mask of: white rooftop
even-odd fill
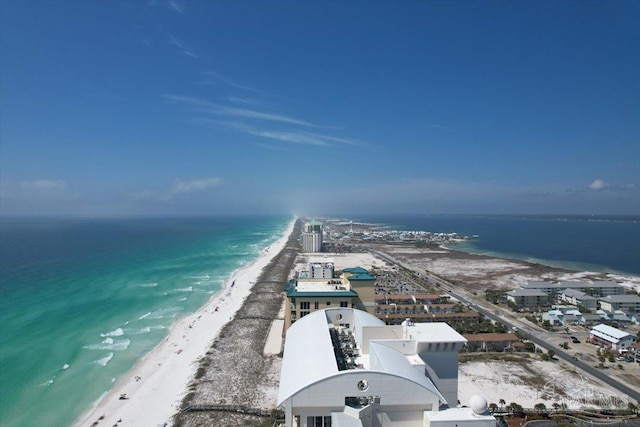
[[[340,292],[349,291],[350,287],[341,283],[339,284],[330,284],[330,279],[319,281],[308,280],[302,279],[298,279],[296,287],[296,291],[301,292]],[[335,282],[340,280],[338,279],[332,279]]]
[[[545,297],[548,295],[542,291],[538,289],[532,289],[518,288],[520,289],[515,289],[506,293],[507,295],[514,296],[538,296]]]
[[[351,332],[356,340],[356,347],[362,350],[362,345],[359,341],[363,335],[363,327],[387,327],[383,322],[372,315],[361,310],[345,308],[331,308],[313,312],[296,321],[287,331],[278,398],[278,405],[303,389],[326,378],[347,374],[354,370],[339,370],[333,346],[330,329],[339,322],[349,323]],[[425,363],[417,354],[403,354],[385,344],[385,340],[379,341],[374,338],[369,343],[375,350],[378,366],[384,366],[383,371],[391,375],[405,378],[431,391],[444,402],[446,401],[428,377],[416,370],[414,366]],[[406,326],[407,334],[406,338],[397,337],[403,341],[408,339],[422,342],[463,343],[467,340],[445,323],[425,323]],[[369,355],[360,354],[356,361],[366,370],[370,368]],[[399,327],[387,326],[391,331]],[[385,339],[390,343],[394,340]]]
[[[635,294],[627,294],[623,295],[612,295],[601,298],[599,299],[604,300],[609,302],[628,303],[636,303],[640,302],[640,296],[639,296]]]
[[[600,324],[592,328],[592,332],[598,332],[607,336],[612,337],[619,340],[628,336],[632,334],[628,333],[604,324]]]
[[[407,334],[406,338],[418,341],[419,342],[425,342],[429,343],[433,342],[448,343],[463,343],[467,341],[464,337],[454,330],[447,324],[442,322],[436,322],[434,323],[413,323],[407,326]]]

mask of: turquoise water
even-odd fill
[[[640,275],[640,216],[579,216],[573,215],[561,216],[491,215],[371,215],[351,219],[381,225],[388,229],[451,233],[455,232],[466,236],[479,235],[479,238],[451,247],[458,250],[529,261],[568,269]]]
[[[53,219],[1,218],[0,226],[0,424],[4,426],[68,426],[106,391],[145,354],[165,337],[169,328],[176,320],[197,310],[220,289],[233,271],[257,258],[261,250],[282,236],[291,218],[278,217],[131,219]]]

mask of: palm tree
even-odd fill
[[[506,401],[505,400],[501,398],[502,399],[499,399],[500,408],[502,409],[503,407],[506,403]]]
[[[542,411],[546,410],[546,405],[543,403],[537,403],[536,405],[535,403],[534,409],[539,412],[544,412]]]

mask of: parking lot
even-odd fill
[[[550,343],[562,348],[565,341],[568,346],[567,352],[573,355],[578,359],[595,367],[600,366],[600,360],[597,354],[598,346],[587,342],[589,335],[589,329],[584,327],[576,326],[571,326],[568,333],[564,331],[557,331],[551,335]],[[602,369],[606,370],[607,374],[628,385],[640,391],[640,363],[628,362],[624,360],[615,360],[610,363],[608,355],[602,352],[605,357]],[[580,342],[575,344],[570,337],[575,336]]]

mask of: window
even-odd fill
[[[341,301],[340,303],[340,307],[348,308],[348,301]]]
[[[306,301],[300,303],[300,309],[303,310],[309,310],[310,308],[310,302]]]
[[[331,427],[331,416],[308,416],[307,419],[307,427]]]
[[[307,311],[302,311],[301,310],[300,315],[301,318],[309,314],[311,312]]]
[[[317,310],[319,309],[319,302],[316,301],[314,304],[314,309]]]
[[[326,305],[329,306],[331,305],[331,302],[329,301],[327,301]]]

